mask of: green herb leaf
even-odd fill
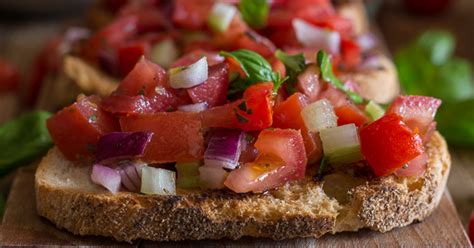
[[[256,83],[261,82],[268,82],[270,81],[274,83],[274,91],[276,92],[281,85],[286,79],[282,79],[279,73],[273,72],[271,65],[261,56],[257,53],[249,50],[242,49],[231,52],[220,51],[220,55],[226,57],[230,57],[236,60],[240,64],[241,68],[247,77],[244,79],[240,78],[232,82],[229,94],[232,94],[241,91],[243,91],[250,86]]]
[[[266,25],[269,11],[269,5],[267,0],[241,0],[239,6],[240,12],[245,22],[250,26],[254,28],[261,28]]]
[[[474,98],[469,100],[456,102],[454,103],[444,102],[439,109],[437,113],[436,119],[437,123],[437,128],[450,143],[463,146],[474,146]]]
[[[448,32],[444,31],[427,31],[420,36],[416,42],[416,46],[420,47],[425,53],[432,63],[436,65],[440,65],[444,63],[451,57],[454,50],[455,42],[453,35]]]
[[[321,70],[321,75],[323,79],[324,80],[330,83],[335,87],[340,90],[341,90],[347,94],[356,104],[360,104],[364,103],[364,99],[361,96],[354,92],[350,90],[335,76],[333,72],[333,68],[328,54],[322,50],[319,50],[317,56],[317,62]]]
[[[52,142],[45,124],[46,119],[50,117],[50,113],[44,112],[32,112],[23,115],[16,119],[10,121],[0,127],[0,175],[3,175],[18,166],[27,165],[43,154],[52,146]]]
[[[300,53],[295,55],[290,55],[280,50],[275,51],[275,56],[285,65],[286,73],[288,76],[288,81],[286,84],[288,93],[291,95],[292,94],[296,91],[294,85],[297,80],[298,75],[303,72],[306,66],[304,54]]]

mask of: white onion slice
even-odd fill
[[[337,127],[337,117],[334,111],[332,104],[326,98],[321,100],[317,101],[308,105],[301,111],[301,115],[305,124],[309,132],[318,132],[324,129],[328,128]]]
[[[298,41],[303,45],[307,47],[323,49],[332,54],[339,54],[340,50],[341,37],[339,33],[315,26],[301,19],[297,18],[292,21],[292,25],[295,31]]]
[[[163,169],[146,166],[142,168],[142,181],[141,188],[140,192],[146,194],[169,195],[176,195],[176,176],[174,171],[167,170]]]
[[[201,185],[203,188],[216,189],[220,189],[224,187],[224,182],[228,175],[228,172],[221,168],[216,167],[202,166],[199,169],[200,181]]]
[[[170,86],[173,88],[189,88],[200,84],[204,82],[208,79],[208,67],[207,58],[204,56],[196,62],[188,66],[178,67],[170,69]]]
[[[121,178],[120,173],[113,169],[109,167],[98,164],[94,164],[92,169],[91,180],[95,183],[100,185],[104,187],[111,192],[115,194],[119,191],[121,184]]]
[[[363,158],[361,153],[360,146],[360,142],[356,126],[353,123],[345,125],[326,129],[320,130],[320,135],[323,147],[324,154],[328,159],[330,164],[346,164],[360,161]]]
[[[208,107],[207,103],[205,102],[200,102],[202,103],[199,103],[184,105],[179,106],[176,108],[180,111],[187,112],[201,112],[207,109]]]
[[[238,11],[236,7],[231,4],[224,3],[220,2],[218,2],[213,5],[211,12],[208,19],[208,23],[211,29],[216,32],[222,32],[226,31],[230,24],[233,18]]]
[[[150,53],[150,60],[164,68],[169,68],[176,59],[178,58],[179,54],[178,48],[176,46],[173,40],[169,39],[166,39],[162,41],[153,46]]]

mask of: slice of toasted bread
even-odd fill
[[[319,237],[327,233],[335,233],[345,231],[355,231],[364,228],[385,232],[397,227],[405,226],[415,221],[421,221],[431,213],[437,205],[443,193],[450,166],[450,158],[445,141],[439,133],[435,133],[427,146],[429,161],[426,172],[420,179],[407,178],[399,179],[394,176],[380,178],[353,176],[340,172],[334,172],[325,176],[322,182],[313,181],[310,177],[303,180],[289,183],[277,189],[260,194],[237,194],[226,190],[204,191],[180,191],[174,196],[143,195],[138,193],[120,192],[114,195],[90,181],[91,166],[78,164],[66,160],[57,148],[53,148],[41,162],[37,171],[35,180],[37,208],[38,213],[50,220],[58,226],[79,235],[94,235],[109,236],[121,241],[131,241],[137,239],[145,239],[158,241],[191,239],[195,240],[228,238],[237,239],[243,236],[262,237],[277,239],[300,237]]]

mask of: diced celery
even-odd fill
[[[213,5],[210,15],[209,14],[208,23],[211,29],[212,30],[216,32],[222,32],[226,31],[230,24],[234,16],[238,11],[236,7],[230,4],[218,2]]]
[[[365,108],[365,111],[372,121],[374,121],[378,119],[384,115],[385,114],[385,110],[379,105],[373,101],[369,101]]]
[[[327,157],[330,164],[347,164],[359,161],[363,159],[360,149],[360,143],[357,128],[354,124],[349,124],[341,126],[321,130],[320,133],[324,153]]]
[[[140,192],[146,194],[171,195],[176,194],[176,183],[175,181],[176,173],[173,171],[157,168],[146,166],[142,167],[142,179],[141,188]]]
[[[306,126],[310,132],[318,132],[324,129],[333,127],[337,126],[337,118],[332,105],[327,99],[323,99],[312,103],[307,106],[301,111],[301,115]]]
[[[156,63],[165,68],[169,68],[174,61],[178,58],[179,54],[178,50],[173,40],[169,39],[166,39],[162,41],[153,46],[150,53],[150,59],[155,63]]]
[[[199,170],[200,162],[201,161],[195,161],[197,162],[181,163],[176,163],[177,175],[177,186],[180,188],[196,188],[200,186]]]

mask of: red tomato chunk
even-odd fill
[[[423,153],[424,149],[422,140],[420,136],[412,131],[402,120],[400,116],[392,113],[385,116],[363,128],[360,131],[361,149],[364,156],[376,175],[379,176],[386,176],[401,168],[407,163]]]
[[[179,112],[165,112],[161,113],[139,115],[120,117],[120,123],[121,129],[126,132],[131,131],[150,131],[155,134],[147,147],[143,158],[145,162],[154,162],[158,163],[175,162],[186,162],[199,160],[203,158],[204,145],[201,122],[197,113]]]
[[[89,157],[94,155],[96,146],[101,136],[113,131],[119,130],[116,120],[103,111],[99,109],[100,98],[94,96],[82,98],[75,103],[65,108],[47,120],[47,127],[54,142],[61,152],[70,160],[76,160],[82,157]]]
[[[238,169],[231,172],[227,178],[224,184],[233,191],[238,193],[251,192],[260,192],[281,186],[287,182],[293,180],[304,179],[307,161],[303,140],[300,132],[295,130],[287,129],[278,129],[268,130],[268,129],[261,132],[255,144],[259,154],[257,158],[254,162],[247,163]]]

